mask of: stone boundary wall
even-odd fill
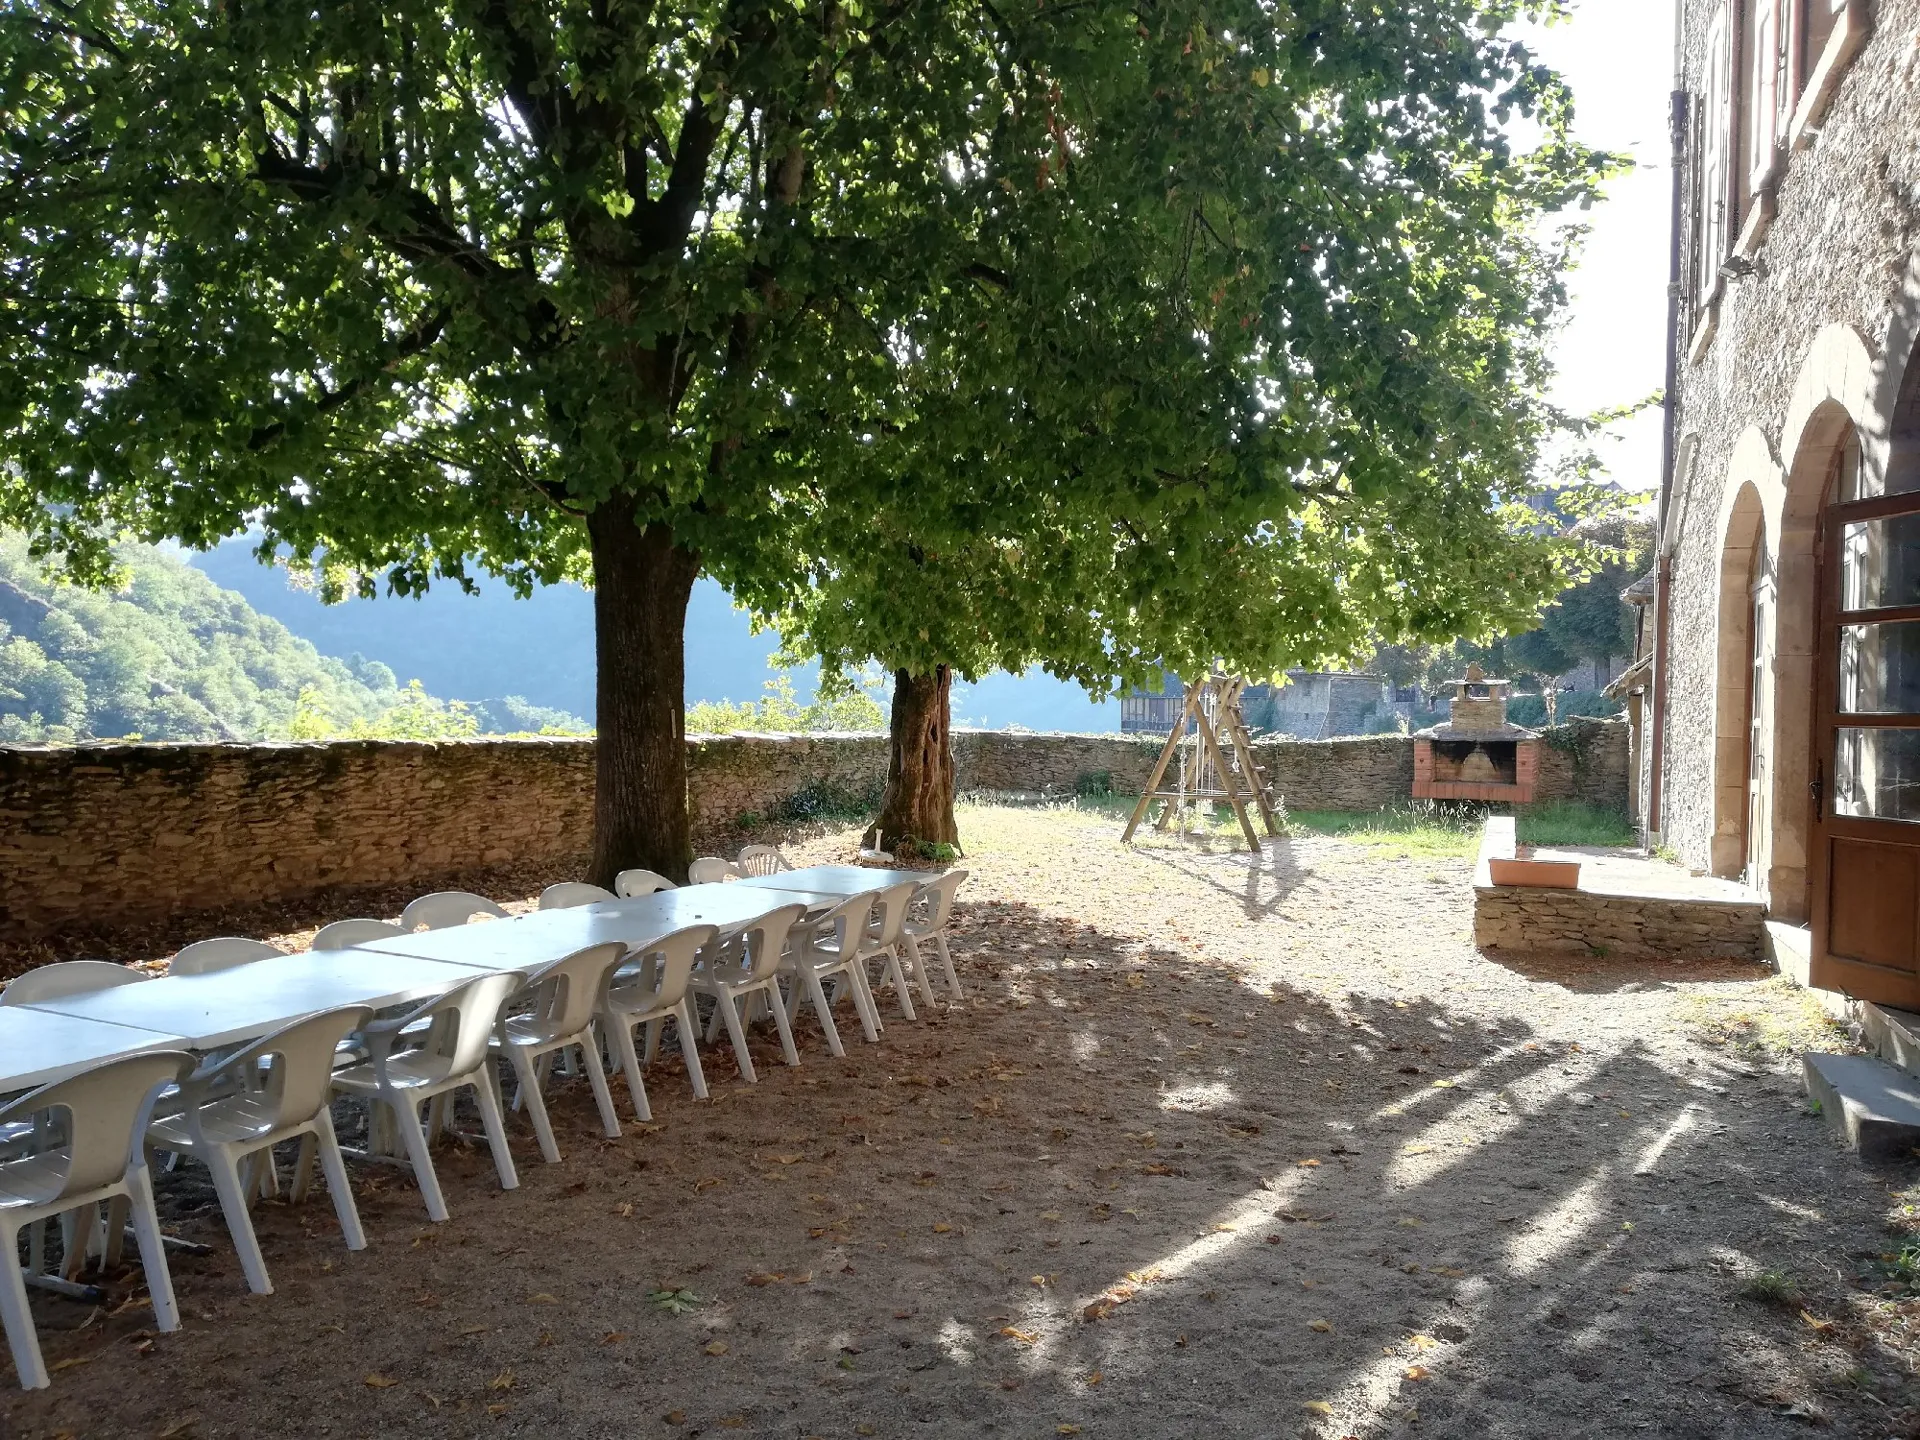
[[[424,891],[462,873],[496,866],[577,864],[589,847],[594,778],[592,740],[535,738],[438,742],[368,741],[259,744],[108,744],[71,748],[0,748],[0,939],[33,938],[77,924],[135,923],[264,902],[293,901],[338,887],[415,883]],[[877,798],[887,771],[884,735],[744,736],[690,738],[690,797],[696,834],[752,818],[781,820]],[[1164,741],[1152,738],[968,731],[954,735],[957,778],[963,790],[1069,794],[1090,777],[1105,777],[1119,794],[1138,794]],[[1389,736],[1255,746],[1280,795],[1294,809],[1370,810],[1405,802],[1413,776],[1411,740]],[[1544,746],[1540,795],[1624,805],[1627,748],[1624,724],[1577,721]]]

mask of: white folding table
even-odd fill
[[[843,898],[904,883],[927,884],[944,872],[884,869],[842,865],[821,865],[744,878],[730,883],[736,887],[752,887]]]
[[[165,977],[137,984],[53,999],[20,1009],[171,1032],[172,1041],[203,1052],[250,1041],[315,1012],[359,1004],[383,1009],[435,996],[470,978],[470,972],[444,964],[348,949],[263,959],[208,974]]]
[[[33,1089],[98,1064],[153,1050],[189,1048],[185,1036],[168,1032],[156,1019],[150,1026],[111,1023],[19,1005],[0,1007],[0,1094]],[[145,989],[150,982],[115,988],[120,990]]]
[[[814,905],[832,903],[836,897],[825,894],[770,892],[731,883],[682,887],[645,896],[544,911],[370,941],[356,949],[398,957],[405,956],[476,969],[529,971],[593,945],[616,942],[634,949],[691,925],[711,924],[723,927],[742,925],[781,905],[799,902]]]

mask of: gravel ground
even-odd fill
[[[954,944],[967,999],[830,1060],[810,1022],[795,1070],[760,1036],[761,1085],[740,1084],[724,1043],[707,1056],[715,1102],[695,1103],[671,1062],[650,1079],[656,1124],[601,1140],[583,1081],[555,1082],[564,1163],[543,1166],[523,1118],[514,1128],[522,1188],[500,1193],[482,1151],[450,1141],[439,1163],[454,1218],[429,1226],[410,1181],[355,1167],[368,1250],[346,1253],[326,1202],[262,1205],[257,1219],[278,1294],[248,1296],[203,1183],[186,1169],[164,1178],[163,1209],[215,1254],[174,1261],[186,1328],[156,1337],[132,1271],[107,1309],[36,1299],[53,1389],[0,1398],[0,1435],[500,1435],[1033,1436],[1669,1436],[1920,1436],[1910,1325],[1920,1306],[1900,1264],[1910,1174],[1864,1170],[1805,1108],[1794,1053],[1840,1042],[1801,995],[1753,968],[1722,964],[1521,969],[1480,958],[1469,944],[1469,865],[1312,836],[1271,841],[1257,858],[1216,837],[1120,849],[1110,815],[981,805],[962,814],[972,873]],[[796,846],[799,862],[849,857],[851,829]]]

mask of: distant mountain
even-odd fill
[[[593,597],[575,585],[544,587],[523,601],[497,580],[483,579],[472,597],[451,585],[437,586],[421,597],[384,597],[325,606],[311,590],[294,587],[283,569],[258,564],[249,541],[236,538],[205,554],[182,552],[184,559],[327,653],[364,656],[388,666],[402,681],[418,678],[434,696],[484,703],[490,715],[509,696],[592,720],[594,712]],[[752,634],[748,619],[719,584],[705,577],[697,582],[689,605],[686,632],[686,701],[758,700],[765,681],[779,673],[769,662],[779,642],[773,633]],[[955,690],[955,723],[1104,732],[1118,730],[1118,701],[1092,702],[1083,691],[1036,670],[1020,677],[1000,673]],[[791,671],[797,700],[810,701],[817,679],[816,666]]]
[[[249,740],[315,733],[323,715],[336,729],[444,721],[445,711],[429,695],[408,693],[384,665],[328,657],[170,553],[140,544],[115,547],[127,581],[118,591],[93,591],[49,581],[17,533],[0,532],[0,743],[60,743],[137,735],[148,739]]]

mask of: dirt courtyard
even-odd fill
[[[1067,808],[974,807],[961,814],[970,871],[953,945],[967,999],[906,1024],[883,993],[885,1034],[833,1061],[809,1018],[796,1070],[759,1037],[760,1085],[741,1084],[724,1041],[705,1053],[714,1102],[694,1101],[676,1064],[650,1073],[655,1119],[615,1140],[600,1138],[584,1080],[554,1082],[563,1163],[542,1165],[524,1117],[511,1117],[522,1188],[499,1192],[484,1153],[450,1140],[439,1162],[453,1219],[433,1227],[404,1176],[353,1167],[368,1249],[347,1253],[325,1199],[261,1206],[257,1220],[277,1294],[249,1296],[208,1193],[186,1169],[162,1180],[170,1227],[215,1249],[173,1261],[185,1328],[156,1337],[144,1301],[100,1308],[36,1297],[53,1388],[0,1391],[0,1436],[378,1436],[1383,1437],[1920,1435],[1905,1170],[1873,1172],[1840,1151],[1799,1092],[1796,1048],[1839,1044],[1804,998],[1758,969],[1720,964],[1519,970],[1481,958],[1469,944],[1469,863],[1314,836],[1281,838],[1253,857],[1218,840],[1120,848],[1111,816]],[[796,864],[851,856],[851,829],[795,848]]]

